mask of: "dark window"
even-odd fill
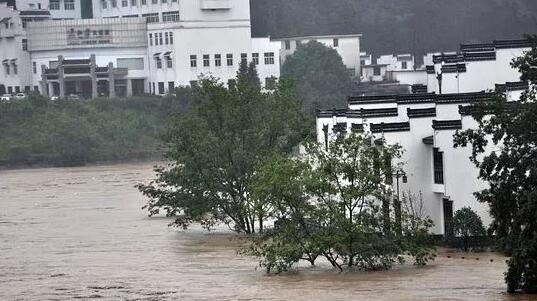
[[[247,53],[241,53],[241,63],[246,63],[248,62]]]
[[[203,66],[205,67],[209,67],[210,65],[210,56],[208,54],[204,54],[206,55],[203,55]]]
[[[169,32],[170,45],[173,45],[173,32]]]
[[[163,94],[165,93],[165,89],[164,82],[158,82],[158,94]]]
[[[334,47],[338,47],[339,45],[339,39],[335,38],[334,40],[333,38],[333,45]]]
[[[443,199],[443,206],[444,226],[444,233],[445,237],[453,237],[454,232],[453,231],[453,201],[452,201],[448,199]]]
[[[162,14],[162,18],[163,22],[179,22],[179,11],[172,11],[170,12],[163,12]]]
[[[151,47],[153,44],[153,40],[152,39],[153,37],[151,33],[149,33],[149,43]]]
[[[444,180],[443,159],[443,152],[440,152],[438,148],[433,148],[433,156],[434,176],[434,183],[437,184],[444,184]]]
[[[265,89],[270,90],[271,90],[275,89],[276,85],[276,78],[273,76],[269,77],[266,77],[265,80]]]
[[[373,68],[373,74],[376,76],[380,76],[381,74],[381,67],[377,66]]]
[[[37,73],[37,67],[36,62],[32,62],[32,67],[34,75],[35,74]]]
[[[22,49],[23,51],[27,51],[28,49],[28,44],[27,39],[22,39]]]
[[[288,50],[289,50],[291,46],[290,47],[290,42],[291,41],[287,40],[283,43],[285,43],[285,49]]]
[[[167,56],[166,58],[167,64],[167,68],[173,68],[173,61],[171,57],[172,56]]]
[[[215,66],[217,67],[221,66],[221,55],[219,54],[215,54]]]
[[[156,57],[155,56],[156,64],[157,69],[161,69],[162,67],[162,61],[160,57]]]
[[[152,82],[152,86],[153,94],[156,94],[155,84],[156,83]]]
[[[158,33],[159,37],[159,44],[162,45],[163,45],[163,37],[162,33]]]
[[[197,67],[197,56],[195,55],[190,55],[190,66],[194,68],[195,67]]]
[[[38,86],[34,86],[34,92],[39,92],[39,90]]]
[[[168,45],[169,43],[169,36],[168,32],[165,32],[165,44]]]
[[[400,62],[402,63],[402,69],[407,69],[407,62],[405,61]]]
[[[275,62],[274,53],[272,52],[267,52],[269,53],[264,53],[264,61],[265,65],[273,65]]]
[[[168,93],[172,93],[174,90],[174,83],[173,81],[169,81],[168,84]]]
[[[137,0],[131,0],[131,6],[137,6]]]
[[[253,61],[255,65],[259,65],[259,53],[252,53],[252,61]]]
[[[148,4],[147,3],[147,0],[141,0],[141,4],[144,5]]]
[[[227,61],[227,66],[233,66],[233,54],[228,54],[226,55]]]

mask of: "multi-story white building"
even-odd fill
[[[473,193],[485,188],[486,183],[478,180],[478,171],[470,161],[471,148],[453,148],[453,136],[456,131],[474,128],[478,125],[469,114],[468,105],[489,99],[491,95],[485,92],[450,94],[423,93],[419,94],[349,97],[347,109],[318,111],[316,129],[319,143],[330,143],[338,134],[354,132],[370,134],[377,140],[390,144],[400,144],[404,151],[400,160],[394,164],[403,163],[404,176],[394,180],[394,184],[398,181],[399,195],[410,192],[416,195],[421,193],[424,203],[424,212],[436,223],[432,231],[436,234],[451,234],[451,219],[455,210],[469,206],[481,216],[486,224],[491,222],[487,205],[477,202]],[[498,89],[511,95],[510,99],[517,99],[522,89],[527,88],[527,83],[518,82],[499,85]]]
[[[100,67],[127,68],[129,73],[119,81],[126,80],[125,88],[116,95],[145,93],[166,94],[179,85],[188,85],[198,80],[200,76],[213,76],[225,83],[234,78],[242,61],[255,62],[263,86],[280,74],[280,42],[272,41],[268,38],[252,38],[251,33],[249,0],[101,0],[92,2],[88,0],[42,0],[40,7],[46,7],[50,13],[49,18],[58,19],[29,25],[30,62],[25,65],[30,66],[26,73],[33,86],[38,86],[40,92],[55,95],[81,93],[86,96],[94,95],[87,86],[88,77],[82,80],[85,84],[75,80],[76,86],[67,82],[65,87],[53,79],[44,84],[41,72],[41,65],[53,72],[61,54],[64,62],[84,60],[85,64],[94,57],[96,67]],[[97,94],[109,94],[106,88],[98,87]],[[27,4],[33,0],[19,1],[18,6]]]
[[[477,128],[477,123],[469,114],[468,105],[490,99],[489,91],[495,90],[506,94],[508,101],[517,101],[522,91],[528,88],[528,83],[520,82],[520,73],[509,65],[510,61],[529,48],[529,42],[524,40],[511,41],[498,41],[488,44],[461,45],[462,53],[437,55],[433,56],[434,66],[427,66],[428,77],[432,75],[437,82],[436,75],[441,74],[442,90],[429,81],[429,94],[422,90],[415,94],[348,97],[348,108],[337,110],[326,110],[318,112],[316,128],[318,142],[328,144],[337,134],[355,132],[371,134],[374,138],[387,143],[401,145],[404,151],[399,163],[404,165],[405,178],[399,179],[399,193],[410,190],[414,194],[422,193],[426,214],[430,216],[435,223],[434,234],[451,234],[451,219],[454,211],[470,205],[488,225],[490,221],[487,206],[476,201],[473,193],[484,188],[486,183],[478,180],[478,171],[469,160],[471,148],[453,148],[453,134],[458,130]]]
[[[307,43],[310,41],[316,41],[321,43],[328,47],[335,49],[341,57],[345,65],[351,74],[352,74],[356,77],[360,77],[360,63],[361,59],[360,54],[360,46],[361,34],[354,34],[350,35],[331,35],[313,36],[293,37],[273,39],[275,41],[281,42],[280,54],[282,66],[287,57],[295,52],[298,46],[303,43]]]

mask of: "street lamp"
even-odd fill
[[[395,224],[395,228],[396,234],[400,235],[402,232],[402,208],[400,198],[400,190],[399,179],[401,178],[403,183],[407,183],[408,179],[406,174],[403,170],[399,169],[394,173],[392,174],[396,179],[397,198],[394,201]]]

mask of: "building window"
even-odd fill
[[[146,5],[147,4],[147,0],[141,0],[141,5]]]
[[[67,10],[73,10],[75,9],[75,5],[74,0],[64,0],[64,9]]]
[[[167,68],[171,68],[169,69],[173,68],[173,62],[171,56],[166,56],[166,60]]]
[[[102,0],[101,3],[102,8],[105,9],[107,8],[107,1],[106,0]]]
[[[158,4],[158,0],[152,0],[152,4]]]
[[[195,55],[190,55],[190,66],[193,68],[197,67],[197,56]]]
[[[433,156],[434,176],[434,183],[437,184],[444,184],[443,163],[443,152],[440,152],[438,148],[433,148]]]
[[[244,63],[248,63],[247,53],[241,53],[241,64]]]
[[[13,93],[13,89],[10,85],[7,90],[8,90],[8,94],[12,94]]]
[[[169,32],[170,45],[173,45],[173,32]]]
[[[159,22],[159,14],[157,13],[151,13],[147,14],[142,14],[142,18],[143,17],[145,18],[147,23],[154,23]]]
[[[35,74],[37,73],[37,67],[36,62],[32,62],[32,67],[34,75]]]
[[[338,38],[334,38],[333,41],[333,46],[335,47],[339,47],[339,39]]]
[[[18,74],[18,68],[17,64],[13,64],[13,74],[16,75]]]
[[[381,68],[379,66],[375,66],[373,69],[373,75],[376,76],[380,76],[381,74]]]
[[[127,7],[128,5],[128,1],[126,0],[122,0],[122,7]]]
[[[163,37],[162,33],[158,33],[159,37],[159,44],[162,45],[163,45]]]
[[[173,11],[169,12],[163,12],[162,15],[163,22],[179,22],[179,11]]]
[[[169,36],[168,32],[165,32],[165,44],[168,45],[169,43]]]
[[[259,65],[259,53],[252,53],[252,61],[253,61],[255,65]]]
[[[291,46],[290,44],[291,44],[289,40],[287,40],[283,43],[285,44],[285,49],[288,50],[292,47]]]
[[[153,44],[153,42],[152,37],[153,39],[152,33],[149,33],[149,45],[152,46]]]
[[[155,33],[154,36],[154,43],[155,45],[159,45],[158,42],[158,33]]]
[[[175,85],[173,81],[169,81],[168,84],[168,92],[171,93],[175,90],[174,89]]]
[[[164,86],[164,82],[158,82],[158,94],[164,94],[165,92]]]
[[[205,67],[209,67],[210,65],[210,55],[206,54],[204,55],[203,56],[203,66]]]
[[[152,93],[155,94],[156,94],[155,84],[156,83],[152,82]]]
[[[167,3],[167,0],[161,0],[162,3]]]
[[[267,65],[273,65],[275,62],[274,57],[274,53],[272,52],[267,52],[269,53],[264,53],[264,63]]]
[[[58,0],[50,0],[49,5],[49,9],[52,10],[59,10],[60,8],[60,1]]]
[[[408,65],[407,67],[407,62],[406,61],[402,61],[401,63],[402,65],[402,69],[407,69]]]
[[[7,64],[4,64],[4,69],[5,75],[10,75],[10,71],[9,64],[5,63]]]
[[[118,58],[117,61],[117,67],[120,68],[125,68],[129,70],[144,70],[144,62],[143,58]]]
[[[221,65],[221,55],[219,54],[215,54],[215,65],[216,67],[220,67]]]
[[[28,49],[28,44],[27,39],[22,39],[22,49],[23,51],[27,51]]]
[[[227,61],[227,66],[233,66],[233,54],[228,54],[226,55]]]
[[[131,6],[135,6],[133,7],[137,6],[137,0],[131,0]]]
[[[118,7],[117,6],[117,0],[111,0],[111,6],[114,8]]]

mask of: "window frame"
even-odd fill
[[[275,63],[275,56],[274,52],[265,52],[264,55],[264,64],[267,65],[274,65]]]
[[[197,55],[190,55],[190,67],[193,68],[197,68]]]
[[[226,62],[227,66],[233,66],[234,61],[233,60],[233,55],[232,53],[228,53],[227,55],[226,53]]]
[[[222,54],[216,54],[214,55],[215,67],[221,67],[222,60],[221,55]]]
[[[202,56],[203,66],[204,67],[210,67],[210,56],[209,54],[205,54]]]

